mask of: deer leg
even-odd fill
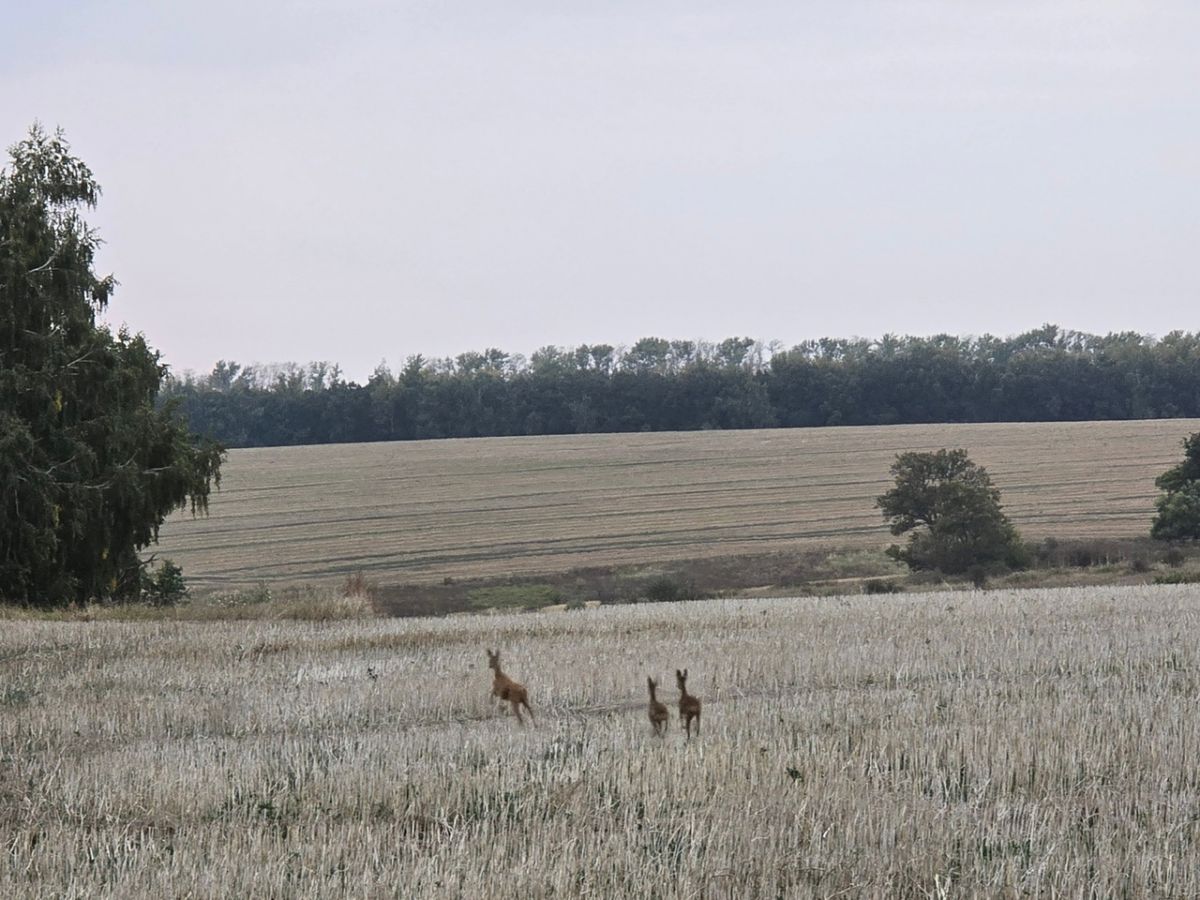
[[[532,710],[526,700],[522,700],[521,704],[525,709],[529,716],[532,721],[536,723],[536,720]]]
[[[511,702],[512,710],[520,724],[524,724],[523,718],[520,713],[519,705],[519,701],[513,700]]]

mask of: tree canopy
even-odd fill
[[[1024,563],[1024,547],[1016,530],[1002,512],[999,490],[993,486],[985,469],[972,462],[964,449],[944,449],[934,452],[910,452],[898,455],[890,470],[896,485],[876,500],[894,535],[912,532],[906,547],[892,546],[888,553],[914,569],[935,569],[950,574],[961,574],[975,567],[1021,567]]]
[[[1183,461],[1165,472],[1156,479],[1156,485],[1163,493],[1156,501],[1157,513],[1153,521],[1151,531],[1152,537],[1163,540],[1200,540],[1200,431],[1184,439],[1185,457]]]
[[[0,171],[0,599],[37,604],[136,596],[142,579],[138,551],[155,541],[160,525],[172,510],[190,504],[193,512],[206,509],[210,486],[218,482],[222,451],[216,443],[194,437],[170,404],[155,404],[168,369],[141,335],[96,324],[117,283],[110,275],[97,275],[92,266],[99,239],[83,218],[101,194],[90,168],[73,156],[61,132],[48,133],[35,124],[26,138],[9,149],[9,164]]]

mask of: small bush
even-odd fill
[[[1139,567],[1144,563],[1151,569],[1162,553],[1162,548],[1147,539],[1115,539],[1057,540],[1053,538],[1047,538],[1042,541],[1029,544],[1027,548],[1037,567],[1043,569],[1066,568],[1088,569],[1117,566],[1134,567],[1134,571],[1148,571]]]
[[[1134,557],[1130,565],[1131,572],[1139,574],[1149,572],[1151,567],[1148,561],[1143,557]]]
[[[343,585],[342,594],[345,597],[355,597],[371,599],[375,595],[374,585],[368,582],[364,574],[360,571],[347,576]]]
[[[945,580],[941,572],[934,570],[927,570],[929,571],[915,572],[908,578],[909,584],[916,586],[932,586],[944,584]]]
[[[863,583],[863,592],[866,594],[893,594],[903,592],[903,586],[892,580],[876,578],[877,579],[869,579]]]
[[[226,596],[226,602],[230,605],[253,604],[263,604],[270,603],[273,599],[272,593],[265,581],[260,581],[255,587],[238,591]]]
[[[1155,584],[1195,584],[1200,583],[1200,571],[1174,571],[1155,576],[1154,581]]]
[[[669,602],[704,599],[705,595],[696,589],[695,585],[670,576],[663,575],[655,578],[648,582],[643,591],[644,598],[650,602]]]
[[[566,610],[573,611],[582,610],[586,608],[586,601],[581,597],[576,596],[567,601],[565,605]]]
[[[610,578],[604,578],[596,581],[590,586],[590,592],[594,599],[598,600],[601,604],[610,604],[626,598],[622,592],[616,581]]]
[[[1031,544],[1027,545],[1038,566],[1047,567],[1059,564],[1060,549],[1058,540],[1052,537],[1047,537],[1039,544]]]
[[[972,584],[977,589],[986,589],[988,585],[988,572],[985,566],[979,565],[975,565],[970,567],[966,573]]]
[[[647,600],[653,602],[672,602],[682,599],[682,592],[680,584],[672,578],[664,576],[650,581],[646,586],[644,593]]]
[[[1067,565],[1077,568],[1089,568],[1095,564],[1098,560],[1098,556],[1090,546],[1082,546],[1073,548],[1067,553],[1066,558]]]
[[[187,595],[187,588],[182,569],[169,559],[163,559],[158,568],[151,574],[144,570],[141,574],[141,598],[153,605],[160,606],[173,605]]]
[[[1177,568],[1183,565],[1187,557],[1179,547],[1171,547],[1163,554],[1162,561],[1171,568]]]

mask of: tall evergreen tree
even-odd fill
[[[138,552],[156,539],[160,524],[172,510],[190,504],[193,512],[205,510],[211,484],[218,483],[222,448],[192,435],[169,406],[156,410],[155,400],[167,370],[140,334],[114,333],[96,322],[117,282],[92,270],[98,239],[82,214],[95,206],[101,190],[88,167],[73,155],[61,132],[49,134],[35,124],[27,138],[9,149],[9,165],[0,171],[0,599],[43,605],[95,598],[128,598],[138,594],[140,569]]]

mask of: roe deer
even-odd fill
[[[527,692],[526,688],[503,673],[500,667],[500,656],[498,651],[494,652],[489,649],[487,653],[489,666],[494,672],[491,694],[501,700],[510,702],[514,713],[519,723],[524,724],[519,707],[524,706],[532,721],[535,718],[527,701]]]
[[[700,733],[701,701],[696,697],[688,694],[686,687],[686,680],[689,673],[685,670],[676,670],[677,683],[680,691],[679,704],[680,716],[684,721],[687,738],[690,739],[692,719],[696,720],[697,734]]]
[[[669,721],[669,716],[667,707],[656,699],[656,690],[658,683],[652,678],[648,677],[649,700],[648,709],[648,716],[655,734],[660,736],[664,735]]]

